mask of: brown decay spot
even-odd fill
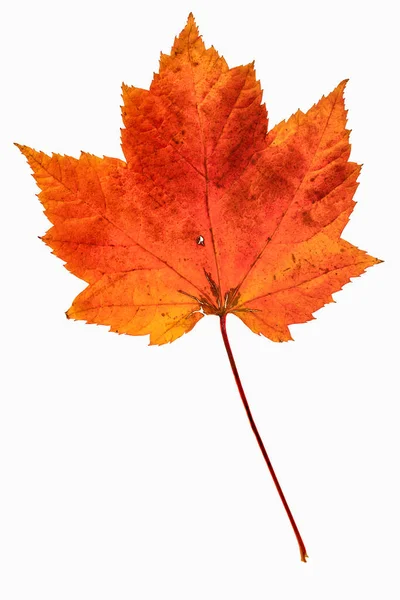
[[[220,290],[218,286],[214,280],[213,279],[211,274],[204,270],[204,273],[206,278],[208,282],[212,293],[218,303],[220,300]]]
[[[309,211],[303,211],[302,214],[302,219],[304,224],[310,226],[315,223],[311,216]]]

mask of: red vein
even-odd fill
[[[193,84],[193,88],[198,119],[201,138],[204,154],[204,165],[205,187],[205,195],[206,209],[210,227],[210,234],[212,242],[218,281],[218,286],[221,295],[221,283],[220,272],[217,257],[216,246],[212,223],[209,202],[209,187],[208,170],[206,148],[203,128],[198,105],[195,84],[192,60],[190,52],[190,34],[193,26],[191,26],[188,36],[188,51],[189,63],[191,68]],[[222,305],[222,296],[219,301]]]
[[[332,273],[336,273],[340,271],[351,267],[355,267],[359,265],[364,265],[368,263],[365,259],[364,261],[360,261],[332,269],[328,271],[315,276],[296,284],[287,287],[272,291],[250,299],[244,302],[237,305],[237,309],[238,308],[251,302],[270,296],[291,290],[291,289],[300,288],[308,283],[317,279],[322,278],[331,274]]]

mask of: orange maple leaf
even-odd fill
[[[67,269],[89,284],[76,298],[67,313],[67,317],[110,326],[112,331],[134,335],[150,334],[150,344],[169,343],[191,330],[206,313],[220,316],[223,336],[241,396],[264,457],[269,461],[249,410],[226,336],[225,320],[228,313],[236,314],[254,332],[280,342],[291,339],[288,325],[312,320],[314,312],[332,300],[332,294],[371,265],[381,262],[340,238],[352,211],[360,166],[349,161],[350,149],[343,95],[345,81],[305,113],[299,111],[267,133],[267,113],[253,64],[230,69],[213,47],[206,49],[191,14],[185,28],[175,41],[170,55],[161,54],[160,67],[148,91],[123,85],[123,115],[122,148],[126,161],[82,153],[79,159],[57,155],[48,156],[24,146],[18,146],[28,160],[41,192],[39,196],[52,226],[43,239],[64,262]],[[303,561],[307,554],[277,480],[275,482],[297,535]]]

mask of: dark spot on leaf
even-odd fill
[[[308,226],[310,226],[315,223],[314,222],[311,216],[309,211],[303,211],[302,214],[302,219],[304,224]]]

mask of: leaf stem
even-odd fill
[[[232,370],[238,389],[241,398],[252,429],[257,441],[274,483],[289,519],[297,540],[299,546],[301,561],[306,562],[307,554],[305,546],[291,511],[282,490],[258,430],[255,423],[245,394],[239,375],[233,355],[227,334],[226,325],[226,313],[220,316],[220,325],[222,336]]]

